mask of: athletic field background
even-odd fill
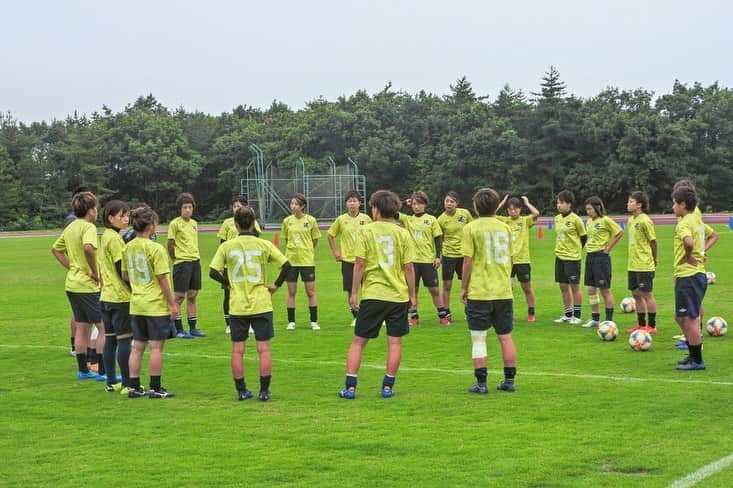
[[[657,299],[659,332],[649,353],[631,352],[623,330],[635,324],[636,315],[615,312],[621,333],[616,343],[601,343],[593,330],[551,322],[563,313],[560,294],[554,279],[554,232],[543,228],[543,241],[532,231],[532,276],[537,298],[537,323],[527,324],[523,293],[515,286],[515,340],[518,352],[517,393],[496,392],[502,373],[498,344],[489,332],[489,396],[476,396],[465,392],[474,381],[470,355],[471,346],[459,297],[460,282],[454,281],[452,308],[455,321],[451,327],[440,327],[427,290],[419,290],[421,322],[405,339],[402,365],[391,400],[379,397],[386,347],[384,333],[367,346],[354,402],[336,397],[343,384],[346,353],[352,337],[351,319],[341,286],[340,265],[333,261],[324,233],[316,251],[320,333],[309,330],[305,293],[299,284],[296,332],[285,332],[285,288],[274,296],[276,336],[271,345],[274,365],[271,402],[237,402],[229,365],[230,341],[224,333],[220,285],[205,277],[199,301],[199,327],[209,335],[206,339],[172,340],[166,344],[163,385],[177,395],[169,400],[130,399],[104,391],[103,383],[75,380],[76,362],[69,354],[69,308],[63,288],[65,272],[49,252],[53,237],[0,239],[0,431],[0,486],[130,486],[141,485],[178,486],[667,486],[733,453],[733,335],[704,339],[705,372],[677,372],[674,366],[683,353],[674,349],[672,336],[680,332],[673,320],[672,226],[657,226],[660,256],[654,292]],[[733,235],[726,225],[714,225],[721,238],[709,254],[707,269],[717,273],[718,283],[709,287],[704,304],[705,316],[719,315],[733,320]],[[626,294],[626,236],[613,251],[613,291],[617,304]],[[728,462],[699,486],[732,487],[733,466]],[[248,343],[245,364],[248,388],[258,392],[256,350]],[[199,235],[204,276],[218,241],[213,233]],[[585,289],[583,319],[590,318]],[[140,379],[148,386],[147,361]]]

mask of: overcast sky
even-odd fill
[[[167,106],[218,114],[242,104],[266,108],[275,98],[297,109],[320,95],[331,100],[363,88],[373,94],[391,81],[395,89],[414,93],[422,89],[444,95],[457,78],[466,75],[478,94],[494,97],[504,84],[526,91],[537,91],[540,78],[551,64],[558,68],[571,93],[588,98],[609,85],[627,89],[642,87],[659,93],[669,93],[674,80],[733,86],[733,3],[724,1],[628,0],[489,1],[437,0],[245,1],[191,0],[165,1],[60,1],[0,0],[0,109],[25,122],[63,117],[76,111],[88,114],[106,105],[116,112],[142,95],[150,93]]]

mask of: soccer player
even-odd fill
[[[223,221],[217,236],[220,240],[220,244],[237,237],[239,233],[234,221],[234,217],[229,217]],[[229,285],[223,282],[222,287],[224,291],[224,297],[222,305],[224,318],[226,325],[225,333],[230,334],[229,313],[229,306],[230,296]],[[241,207],[249,206],[247,198],[242,195],[234,196],[231,203],[233,215]],[[262,232],[258,222],[255,220],[254,226],[258,234]],[[227,271],[225,268],[222,275],[226,278]]]
[[[75,343],[75,330],[76,324],[72,313],[69,323],[70,329],[70,356],[76,356]],[[72,222],[77,219],[76,215],[72,212],[65,217],[63,224],[62,229],[64,229]],[[87,192],[91,190],[87,187],[83,186],[79,186],[73,190],[72,195],[72,199],[77,194],[83,192]],[[92,358],[88,356],[88,360]]]
[[[169,280],[170,268],[165,248],[149,238],[154,234],[158,219],[157,215],[149,206],[142,206],[130,211],[130,223],[136,231],[136,238],[129,242],[123,250],[122,271],[122,278],[131,284],[130,312],[134,343],[129,360],[129,398],[138,398],[146,395],[152,399],[162,399],[174,397],[173,393],[162,387],[161,380],[163,364],[163,357],[162,353],[166,339],[174,338],[177,332],[172,320],[180,314],[180,305],[171,292]],[[150,376],[149,391],[144,390],[140,382],[140,374],[142,357],[148,344],[150,345],[149,371]]]
[[[649,207],[649,199],[645,192],[635,191],[629,197],[627,203],[627,210],[632,214],[627,223],[628,237],[628,288],[632,293],[636,303],[637,325],[626,330],[630,333],[641,328],[652,334],[656,334],[656,303],[653,293],[653,283],[658,262],[658,247],[654,224],[647,214]]]
[[[474,372],[477,382],[468,392],[479,394],[487,394],[487,353],[486,340],[488,328],[493,327],[500,345],[504,368],[504,379],[496,389],[508,392],[515,392],[516,358],[516,349],[511,335],[513,328],[513,296],[511,284],[512,253],[511,230],[508,225],[495,218],[500,199],[498,193],[490,188],[484,188],[477,191],[473,197],[474,207],[479,218],[466,226],[463,234],[462,249],[464,256],[461,298],[466,307],[465,311],[472,342],[472,357]]]
[[[176,202],[180,215],[169,223],[167,244],[168,252],[173,262],[173,283],[176,302],[180,305],[186,300],[186,313],[190,332],[184,330],[181,316],[176,317],[174,321],[177,332],[176,337],[186,339],[191,339],[195,337],[205,337],[204,333],[197,328],[197,310],[196,299],[202,285],[197,223],[192,217],[195,201],[191,193],[182,193],[177,198]]]
[[[371,195],[369,202],[374,222],[364,227],[357,237],[355,248],[355,261],[351,292],[349,300],[352,309],[358,309],[354,336],[347,355],[345,386],[338,394],[343,399],[355,399],[357,379],[364,349],[370,339],[378,337],[382,324],[386,324],[388,349],[385,375],[382,382],[381,397],[388,398],[393,397],[395,378],[400,365],[402,353],[402,337],[409,333],[408,309],[415,306],[415,280],[413,266],[414,251],[413,242],[407,231],[396,224],[395,219],[401,206],[400,198],[390,191],[380,190]],[[358,292],[363,280],[361,302],[358,301]]]
[[[468,210],[458,207],[459,201],[458,194],[454,191],[447,191],[444,200],[444,211],[437,219],[443,235],[442,253],[443,257],[441,262],[443,286],[442,293],[443,305],[447,313],[446,318],[452,323],[452,316],[450,306],[450,299],[454,273],[460,281],[462,279],[462,272],[463,256],[461,252],[461,244],[463,229],[465,225],[474,219]]]
[[[312,330],[317,331],[321,329],[317,321],[317,298],[315,288],[315,258],[314,251],[321,234],[315,218],[305,213],[307,202],[306,197],[300,193],[296,193],[291,200],[290,205],[292,215],[285,218],[282,224],[281,237],[286,247],[285,255],[292,266],[286,278],[288,295],[287,296],[287,307],[288,323],[285,330],[295,330],[295,301],[298,276],[302,279],[308,300],[310,316],[310,325]]]
[[[103,214],[103,222],[105,230],[100,239],[99,258],[102,280],[102,288],[100,298],[103,321],[105,325],[105,342],[103,355],[104,367],[107,379],[106,388],[108,392],[119,391],[129,388],[129,361],[132,333],[129,311],[130,293],[130,285],[122,279],[122,259],[124,243],[119,233],[127,228],[129,220],[129,206],[120,200],[111,200],[104,205]],[[118,380],[115,369],[115,357],[119,363],[121,375]]]
[[[438,286],[437,268],[441,266],[442,248],[442,230],[435,217],[426,213],[426,208],[428,204],[428,195],[421,191],[415,191],[407,202],[413,211],[413,215],[399,214],[399,220],[405,227],[412,237],[415,253],[414,272],[416,281],[415,285],[418,289],[420,278],[428,289],[438,313],[440,325],[450,325],[448,313],[443,304],[443,299]],[[418,304],[416,300],[413,307],[409,312],[410,317],[409,326],[415,326],[419,324]]]
[[[556,232],[555,257],[555,280],[559,285],[561,291],[564,307],[564,315],[553,322],[557,323],[580,324],[582,296],[580,288],[581,254],[582,249],[587,239],[586,231],[582,221],[578,215],[571,210],[575,200],[573,193],[568,190],[563,190],[558,194],[556,203],[559,214],[554,217],[554,224]]]
[[[499,220],[509,225],[512,235],[512,265],[511,278],[516,277],[519,282],[524,293],[528,309],[527,322],[535,322],[535,304],[536,298],[531,283],[531,266],[529,240],[530,236],[529,229],[535,225],[540,213],[529,201],[527,196],[522,196],[521,200],[515,197],[509,198],[507,194],[497,207],[497,212],[508,202],[508,217],[498,216]],[[530,210],[530,215],[522,217],[522,202]]]
[[[605,214],[605,207],[602,200],[596,196],[592,196],[585,201],[585,209],[589,219],[586,225],[587,238],[586,249],[586,259],[584,283],[587,288],[592,319],[582,325],[586,328],[598,327],[600,320],[600,300],[598,294],[599,290],[603,297],[605,309],[605,321],[613,321],[614,302],[611,290],[612,266],[610,254],[613,248],[623,236],[624,232],[616,222]]]
[[[259,233],[256,229],[254,211],[248,206],[242,206],[234,212],[234,221],[240,232],[237,238],[228,240],[220,245],[211,261],[209,276],[231,290],[229,309],[232,347],[231,360],[231,367],[238,398],[240,401],[252,398],[253,394],[247,389],[244,374],[243,358],[250,328],[253,329],[260,362],[260,389],[258,397],[260,401],[270,400],[270,386],[272,371],[272,361],[269,341],[274,337],[272,300],[270,296],[283,284],[290,265],[285,256],[270,242],[259,238]],[[267,267],[269,263],[281,268],[281,273],[274,285],[267,285]],[[225,270],[229,270],[225,277]]]
[[[369,216],[360,212],[362,197],[358,191],[350,190],[345,195],[347,212],[339,216],[332,224],[328,230],[328,242],[335,260],[341,263],[342,285],[343,289],[347,294],[347,303],[352,288],[353,272],[355,257],[353,253],[358,233],[364,226],[373,221]],[[350,326],[355,327],[357,310],[352,309],[353,320]],[[339,236],[340,250],[336,247],[335,238]]]
[[[105,329],[101,323],[100,292],[100,277],[97,259],[98,243],[95,222],[98,215],[98,200],[92,192],[79,192],[72,199],[72,208],[76,217],[63,231],[53,244],[51,251],[60,264],[67,270],[65,288],[76,324],[75,331],[75,345],[78,367],[77,378],[82,380],[92,378],[101,381],[106,380],[103,376],[89,370],[87,363],[87,348],[92,325],[97,324],[103,334]]]

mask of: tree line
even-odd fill
[[[674,82],[671,93],[658,95],[644,89],[626,90],[610,87],[590,98],[570,95],[556,68],[551,67],[542,78],[537,92],[525,93],[505,85],[495,98],[477,95],[466,77],[458,79],[445,96],[422,92],[414,94],[393,90],[391,84],[372,96],[363,90],[331,101],[319,97],[297,111],[275,100],[266,110],[243,105],[217,116],[164,107],[153,95],[143,96],[116,114],[106,107],[88,116],[72,115],[61,121],[22,123],[8,114],[0,115],[0,229],[57,227],[68,212],[71,190],[80,185],[91,187],[102,199],[114,198],[151,204],[165,221],[175,215],[175,197],[182,191],[191,191],[197,199],[197,218],[219,219],[228,212],[230,198],[239,192],[239,181],[251,156],[248,148],[253,142],[263,148],[267,159],[285,168],[302,156],[309,171],[319,172],[328,156],[340,162],[352,157],[366,176],[368,189],[389,188],[406,197],[417,188],[432,196],[431,210],[438,211],[445,191],[456,190],[466,205],[475,189],[486,185],[512,195],[528,195],[541,211],[554,212],[554,195],[564,188],[573,190],[578,200],[598,194],[611,212],[624,212],[627,195],[638,188],[649,193],[653,212],[670,212],[670,188],[678,178],[689,178],[698,185],[704,210],[730,210],[733,205],[730,190],[733,185],[733,91],[716,83],[707,86]]]

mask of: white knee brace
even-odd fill
[[[471,330],[472,348],[472,359],[479,359],[487,357],[487,350],[486,341],[487,331],[479,331]]]

